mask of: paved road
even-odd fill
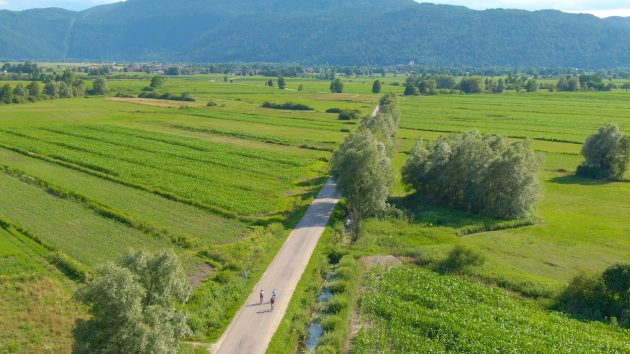
[[[309,208],[297,227],[291,234],[257,285],[245,304],[239,311],[221,338],[213,347],[213,352],[219,354],[256,354],[265,352],[287,309],[290,300],[336,205],[340,200],[333,180],[329,180]],[[270,309],[269,299],[273,289],[277,289],[280,295],[274,310]],[[265,293],[264,305],[259,305],[259,293],[262,288]]]

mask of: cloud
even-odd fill
[[[117,2],[121,0],[0,0],[0,9],[18,10],[22,10],[34,8],[59,7],[74,10],[82,10],[93,6]]]

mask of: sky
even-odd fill
[[[434,1],[425,0],[431,2],[456,5],[460,5],[479,10],[491,8],[511,8],[531,10],[550,9],[554,9],[567,12],[584,13],[589,13],[600,17],[619,16],[630,16],[630,0],[432,0]],[[82,10],[97,5],[120,1],[118,0],[0,0],[0,9],[19,10],[32,8],[51,7],[59,7],[74,10]]]

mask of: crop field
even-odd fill
[[[417,139],[432,140],[451,131],[464,131],[476,128],[482,132],[532,138],[534,147],[543,162],[543,170],[540,177],[543,189],[543,198],[536,211],[536,223],[516,228],[501,226],[503,222],[432,205],[414,205],[410,221],[370,221],[362,246],[378,253],[416,254],[426,262],[439,261],[456,243],[469,246],[486,256],[487,262],[482,266],[468,271],[474,276],[530,296],[547,298],[552,297],[579,271],[598,272],[615,263],[625,261],[630,253],[630,186],[628,182],[602,183],[572,176],[582,160],[580,153],[581,143],[607,121],[630,128],[628,95],[622,92],[613,92],[608,95],[601,93],[532,93],[497,95],[415,97],[402,99],[403,117],[399,134],[400,152],[394,159],[395,167],[400,170]],[[408,192],[401,183],[398,175],[394,195],[404,204]],[[493,117],[498,110],[505,118]],[[625,178],[630,180],[630,172]]]
[[[287,78],[287,90],[264,86],[269,77],[231,77],[224,83],[223,75],[169,76],[163,91],[178,95],[187,92],[197,101],[187,102],[108,97],[53,100],[0,107],[0,222],[12,232],[0,228],[0,287],[13,299],[0,306],[15,319],[21,304],[43,301],[32,293],[41,290],[46,303],[29,316],[33,327],[10,331],[10,322],[0,322],[0,343],[11,343],[0,351],[26,352],[45,346],[56,352],[70,352],[72,322],[83,314],[70,299],[75,283],[53,266],[51,254],[61,253],[70,264],[76,263],[88,270],[101,263],[111,261],[130,248],[153,249],[174,248],[181,257],[188,275],[199,282],[188,306],[194,340],[210,342],[218,337],[258,276],[262,274],[286,236],[327,176],[331,154],[358,122],[341,120],[325,111],[330,108],[356,109],[368,115],[380,97],[370,93],[373,79],[384,81],[383,91],[402,93],[403,87],[387,84],[405,81],[403,76],[344,78],[345,94],[329,94],[329,81]],[[419,136],[428,141],[445,134],[473,129],[510,136],[513,140],[530,137],[544,165],[540,178],[545,192],[534,219],[521,224],[488,218],[426,204],[410,206],[409,191],[397,179],[392,202],[410,215],[405,219],[368,220],[364,236],[348,250],[358,255],[393,254],[425,264],[439,262],[456,245],[465,245],[486,257],[485,265],[468,270],[464,275],[548,303],[578,271],[600,271],[630,255],[630,183],[598,183],[572,176],[581,159],[581,143],[602,124],[612,121],[629,130],[630,94],[618,91],[602,93],[522,93],[401,97],[402,119],[394,165],[399,171]],[[425,302],[412,301],[429,289],[414,286],[410,294],[394,291],[397,311],[418,311],[418,317],[386,315],[375,289],[386,289],[399,279],[430,283],[436,291],[452,291],[462,302],[452,301],[452,312],[462,311],[475,295],[491,301],[469,309],[478,320],[499,314],[489,311],[491,302],[505,305],[505,343],[497,343],[506,351],[521,344],[515,333],[526,324],[508,319],[532,317],[544,324],[559,321],[556,330],[573,335],[576,350],[599,348],[598,336],[609,339],[611,347],[624,351],[618,332],[603,325],[582,324],[542,310],[537,304],[509,299],[499,292],[421,271],[383,273],[384,283],[373,280],[363,302],[362,331],[356,344],[365,352],[434,349],[438,352],[473,344],[486,349],[491,343],[473,336],[469,323],[452,322],[447,310],[435,312],[438,324],[428,326]],[[136,75],[108,82],[113,92],[137,96],[152,76]],[[314,110],[297,111],[262,108],[262,102],[306,104]],[[408,339],[399,343],[386,342],[386,326],[395,325]],[[546,345],[548,336],[537,326],[533,345]],[[435,329],[438,338],[410,329],[417,325]],[[462,327],[460,341],[451,336],[453,327]],[[252,277],[244,279],[239,271],[246,270]],[[45,331],[57,322],[58,332]]]
[[[396,268],[388,271],[382,269],[373,271],[368,280],[368,286],[361,300],[361,313],[363,326],[353,347],[353,353],[418,353],[422,352],[441,353],[522,352],[533,353],[553,352],[562,353],[630,353],[629,331],[618,328],[614,329],[606,324],[581,322],[559,314],[543,311],[539,307],[512,298],[503,291],[443,276],[421,269]]]
[[[190,92],[197,102],[175,105],[131,100],[115,101],[113,97],[65,99],[1,106],[0,113],[0,221],[10,232],[0,228],[0,281],[3,318],[0,322],[0,352],[28,352],[43,348],[52,352],[70,352],[72,323],[83,314],[70,298],[76,283],[67,279],[81,276],[103,262],[113,261],[129,249],[176,249],[197,290],[188,308],[196,338],[204,339],[218,336],[245,294],[249,281],[230,271],[235,267],[246,269],[254,276],[262,273],[294,223],[324,181],[331,153],[356,123],[339,121],[336,114],[322,113],[329,108],[350,108],[370,112],[378,98],[358,84],[356,92],[337,96],[316,92],[327,91],[328,83],[307,79],[304,92],[266,88],[262,77],[250,79],[243,83],[223,83],[223,76],[207,76],[202,80],[186,78],[168,79],[165,90],[174,93]],[[264,101],[283,103],[292,101],[307,102],[316,110],[296,112],[261,108]],[[147,85],[147,79],[110,80],[110,87],[116,92],[138,92]],[[26,323],[24,328],[14,328],[9,321]],[[217,296],[223,296],[222,306],[213,306]],[[24,313],[17,309],[31,305],[32,312]],[[217,106],[205,106],[210,101]]]

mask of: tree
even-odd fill
[[[617,264],[610,267],[604,272],[602,276],[605,284],[608,289],[616,295],[620,297],[624,302],[630,301],[630,264]],[[630,305],[630,302],[627,304]]]
[[[347,198],[348,206],[351,222],[352,238],[356,241],[360,235],[363,221],[367,218],[378,214],[386,209],[390,189],[393,184],[391,161],[387,156],[384,145],[373,136],[368,129],[361,128],[356,132],[350,135],[333,156],[332,165],[332,174],[338,186],[339,191]]]
[[[44,87],[44,93],[50,97],[53,98],[58,98],[60,94],[60,86],[58,82],[54,81],[49,81]]]
[[[298,91],[301,92],[302,92],[304,88],[303,84],[300,84],[298,87]]]
[[[0,101],[7,104],[11,104],[13,101],[13,91],[10,85],[9,84],[5,84],[0,90]]]
[[[225,74],[224,78],[223,78],[225,83],[227,83],[229,79],[227,74],[226,76]]]
[[[160,76],[154,76],[151,80],[150,87],[154,89],[162,89],[164,86],[164,78]]]
[[[331,83],[330,87],[330,91],[333,93],[342,93],[344,88],[344,86],[343,82],[339,79],[334,79]]]
[[[476,93],[482,93],[485,89],[485,81],[483,77],[477,76],[471,77],[466,77],[461,80],[460,84],[460,90],[464,92],[469,94]]]
[[[59,96],[62,98],[69,98],[74,97],[74,92],[72,86],[67,83],[64,81],[60,81],[59,84]]]
[[[525,86],[527,92],[537,92],[540,86],[537,80],[531,79],[529,80],[528,80]]]
[[[568,83],[567,90],[569,91],[576,92],[580,90],[581,90],[581,86],[580,81],[578,77],[572,77],[568,79]]]
[[[73,89],[74,95],[75,97],[80,96],[85,96],[86,89],[85,82],[82,80],[77,80],[73,85]]]
[[[477,130],[466,133],[443,136],[425,146],[419,140],[402,170],[403,182],[416,190],[417,194],[428,201],[494,217],[509,218],[526,216],[531,213],[535,204],[539,200],[540,190],[537,175],[540,168],[540,164],[528,141],[510,143],[503,137],[480,134]]]
[[[94,81],[93,85],[93,89],[92,93],[95,95],[104,95],[108,93],[109,91],[108,84],[107,80],[103,77],[99,77]]]
[[[28,95],[33,97],[37,97],[40,96],[41,92],[40,86],[38,82],[34,81],[27,86]]]
[[[360,128],[365,128],[369,130],[376,139],[384,144],[388,156],[391,158],[395,155],[395,142],[400,120],[400,112],[397,97],[394,93],[389,93],[380,98],[379,104],[379,109],[377,114],[368,116],[363,119],[360,124]]]
[[[286,87],[286,81],[283,77],[279,77],[278,80],[278,88],[281,89],[285,89]]]
[[[16,85],[13,92],[14,96],[19,96],[21,97],[26,95],[26,91],[23,85],[23,84],[20,83]]]
[[[379,80],[375,80],[373,84],[372,91],[372,93],[377,94],[379,94],[381,91],[381,82]]]
[[[476,195],[480,202],[479,211],[486,215],[503,218],[512,218],[525,216],[531,214],[541,195],[538,177],[541,164],[531,147],[531,141],[523,140],[511,144],[496,157],[492,159],[486,167],[481,170]]]
[[[267,81],[266,85],[269,87],[273,87],[274,85],[273,79],[272,81],[271,79]]]
[[[416,86],[408,85],[405,87],[404,94],[406,96],[418,96],[420,95],[420,91]]]
[[[608,124],[600,128],[596,134],[590,136],[586,141],[582,149],[582,154],[586,160],[578,167],[576,174],[579,176],[607,180],[618,180],[622,179],[627,169],[628,160],[630,156],[630,137],[622,133],[616,124]]]
[[[498,81],[495,93],[501,94],[502,93],[505,91],[505,82],[503,78],[500,78]]]
[[[455,78],[451,76],[444,75],[440,75],[435,77],[436,82],[438,90],[439,89],[446,89],[450,90],[454,88],[455,87],[457,83]]]
[[[623,89],[627,91],[630,90],[630,82],[628,82],[624,83],[621,87],[621,89]]]
[[[75,294],[76,298],[87,306],[91,317],[87,320],[79,320],[74,330],[75,342],[74,352],[79,353],[177,353],[179,348],[179,340],[190,333],[185,315],[177,310],[177,305],[187,301],[190,289],[174,251],[152,254],[141,251],[129,253],[123,257],[118,265],[108,264],[98,267],[94,280],[80,287]]]

